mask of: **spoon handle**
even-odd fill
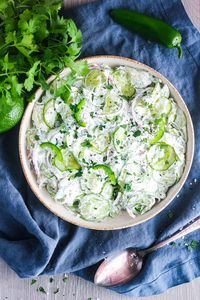
[[[158,243],[150,248],[143,251],[141,251],[141,253],[143,256],[156,250],[161,248],[170,243],[173,242],[182,237],[200,228],[200,216],[198,217],[189,223],[180,230],[167,239]]]

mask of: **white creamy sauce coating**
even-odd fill
[[[160,80],[146,71],[122,66],[115,68],[93,65],[85,78],[77,77],[72,86],[68,86],[67,78],[53,83],[50,89],[34,106],[32,117],[32,126],[27,132],[27,149],[29,153],[30,163],[37,177],[37,181],[40,187],[44,187],[56,201],[64,205],[62,209],[70,209],[85,219],[91,221],[99,221],[109,216],[113,217],[122,210],[126,210],[133,217],[144,213],[149,210],[158,202],[165,198],[169,188],[179,180],[184,170],[187,138],[186,117],[170,94],[169,88]],[[58,89],[66,86],[70,91],[67,98],[67,92],[58,94]]]

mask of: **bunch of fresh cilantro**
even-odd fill
[[[48,88],[46,81],[49,76],[53,74],[58,74],[64,67],[68,66],[73,67],[75,71],[84,70],[83,63],[73,64],[74,60],[79,56],[82,44],[82,34],[71,19],[65,19],[59,15],[62,3],[62,0],[1,0],[0,3],[0,94],[0,133],[7,131],[18,123],[22,116],[24,111],[24,99],[30,100],[33,93],[39,85],[44,89]]]

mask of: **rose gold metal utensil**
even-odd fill
[[[132,248],[125,249],[125,250],[119,253],[111,255],[111,256],[106,258],[101,264],[96,272],[94,279],[94,284],[101,286],[116,286],[121,285],[126,283],[138,275],[142,268],[143,267],[144,257],[148,254],[163,247],[168,244],[200,228],[200,217],[198,217],[184,227],[173,235],[167,239],[147,249],[143,250],[136,250]]]

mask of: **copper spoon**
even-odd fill
[[[144,257],[148,254],[156,250],[161,248],[170,243],[200,228],[200,217],[198,217],[184,227],[173,235],[167,239],[147,249],[143,250],[136,250],[132,248],[126,249],[119,253],[114,254],[106,258],[101,264],[97,270],[94,278],[94,282],[96,285],[109,287],[121,285],[126,283],[138,275],[143,267]]]

